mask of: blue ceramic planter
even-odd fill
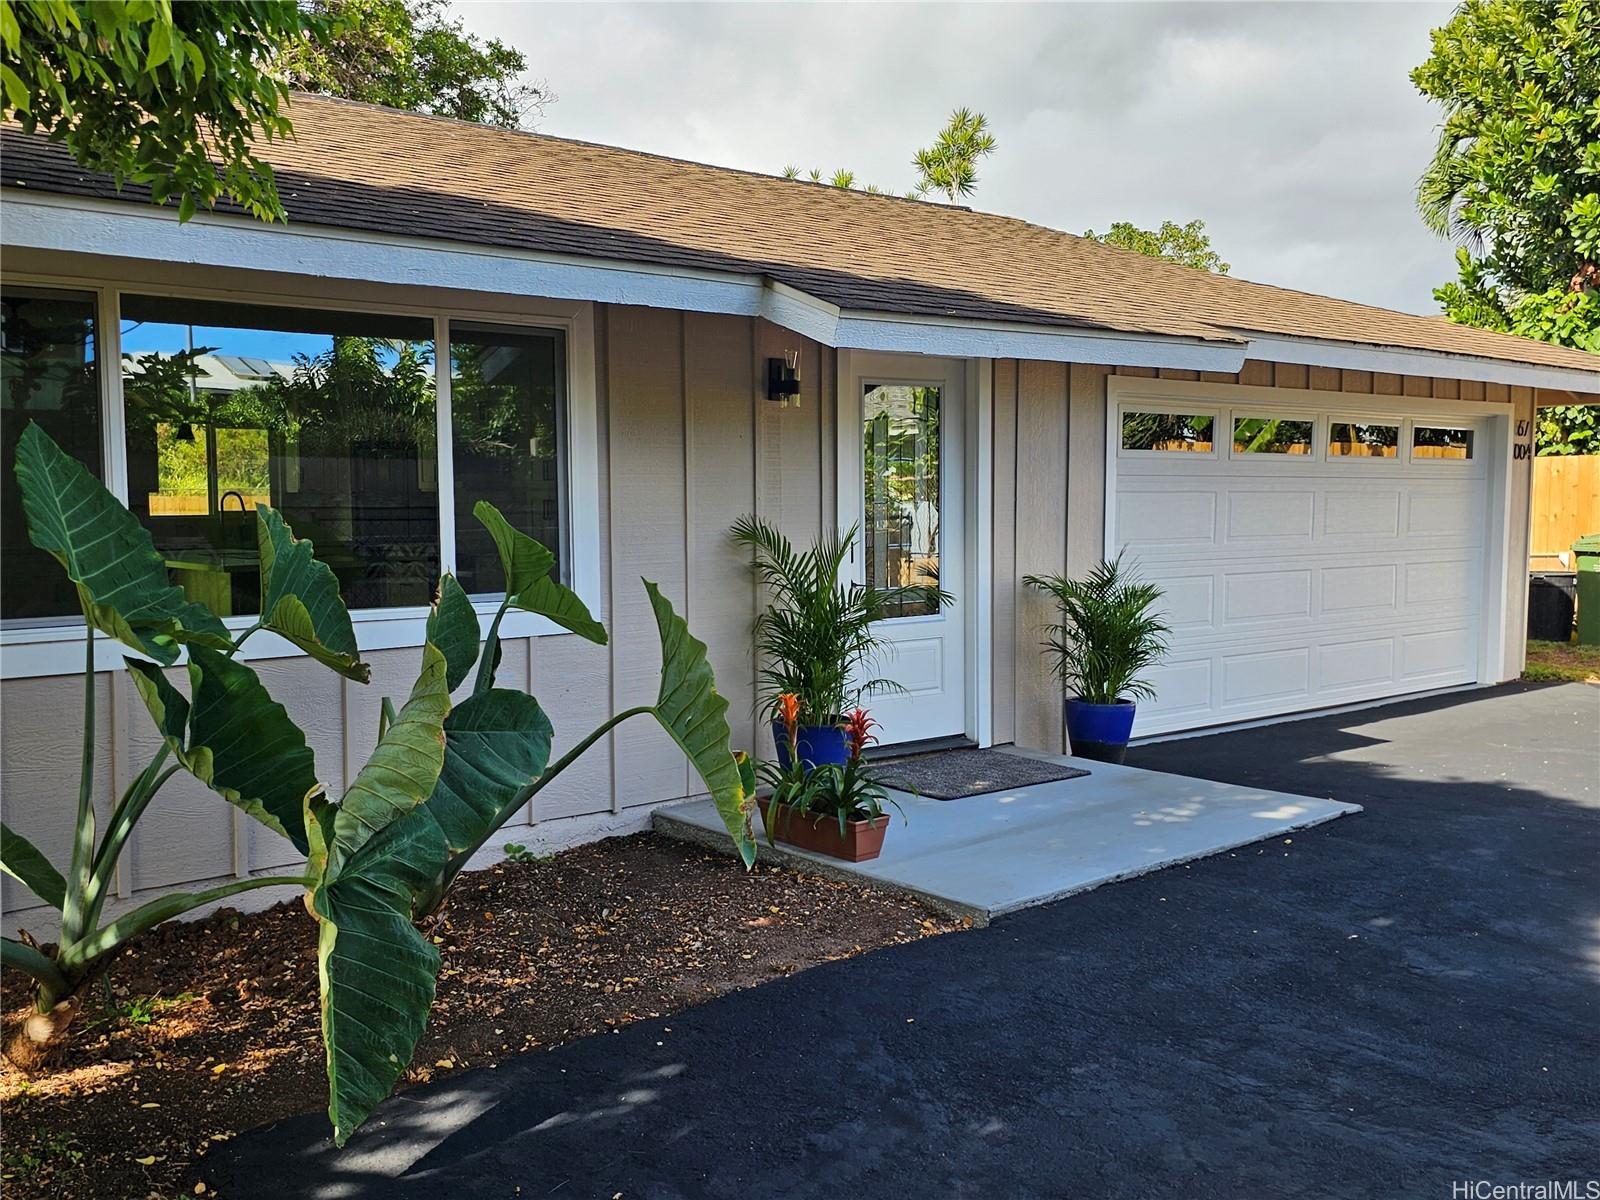
[[[842,765],[848,761],[848,746],[844,729],[838,725],[821,726],[801,726],[798,731],[798,748],[801,761],[811,766]],[[779,765],[786,770],[791,766],[788,741],[783,724],[775,721],[772,728]]]
[[[1130,700],[1111,704],[1094,704],[1076,699],[1066,701],[1066,723],[1071,753],[1076,756],[1104,762],[1119,763],[1123,761],[1136,711],[1136,704]]]

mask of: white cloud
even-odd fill
[[[1415,216],[1412,190],[1431,148],[1438,113],[1415,93],[1406,75],[1428,52],[1428,30],[1448,19],[1449,4],[1249,4],[549,5],[468,3],[455,5],[469,27],[517,45],[560,97],[540,125],[547,132],[772,173],[787,165],[854,168],[859,180],[899,189],[911,183],[910,154],[933,135],[951,108],[964,104],[987,113],[1000,147],[982,169],[974,205],[1076,232],[1126,218],[1145,224],[1201,217],[1236,275],[1415,311],[1434,312],[1430,289],[1453,274],[1452,249],[1427,232]]]

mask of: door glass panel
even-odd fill
[[[1451,427],[1435,427],[1418,425],[1414,427],[1412,458],[1471,459],[1473,450],[1473,430]]]
[[[862,533],[866,584],[879,589],[938,585],[940,564],[940,450],[941,390],[936,386],[868,385],[863,390],[865,523]],[[893,617],[933,615],[938,605],[926,599],[907,598],[891,607]]]
[[[1234,419],[1233,450],[1237,455],[1250,453],[1307,455],[1311,453],[1313,421],[1255,417],[1238,417]]]
[[[1400,431],[1398,425],[1334,421],[1330,423],[1329,452],[1330,457],[1361,457],[1392,458],[1396,457]]]

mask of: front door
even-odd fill
[[[880,738],[886,744],[965,734],[966,703],[963,414],[965,366],[960,360],[855,353],[842,365],[840,405],[842,525],[859,527],[852,564],[856,579],[879,588],[934,583],[951,597],[943,606],[918,600],[901,603],[874,629],[886,647],[870,674],[890,683],[862,700],[881,724]]]

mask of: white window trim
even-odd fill
[[[529,300],[516,312],[415,306],[382,301],[366,304],[311,296],[299,300],[279,293],[163,286],[88,280],[70,275],[7,274],[8,285],[49,288],[95,295],[98,326],[103,469],[105,486],[125,504],[128,497],[125,414],[120,365],[120,309],[122,293],[200,300],[212,299],[267,306],[430,318],[435,338],[440,570],[455,570],[455,510],[447,324],[452,320],[562,330],[566,338],[567,381],[565,514],[568,585],[602,623],[605,617],[601,578],[600,486],[594,307],[591,302]],[[0,680],[75,674],[83,670],[83,622],[76,619],[41,620],[0,624]],[[351,610],[358,646],[362,652],[421,646],[426,636],[427,606]],[[543,616],[511,610],[501,624],[501,638],[573,636]],[[257,661],[303,656],[301,649],[264,630],[249,637],[239,658]],[[95,669],[116,670],[133,650],[98,632],[95,637]],[[493,617],[498,598],[473,599],[481,618]],[[242,630],[254,622],[252,615],[223,618],[229,629]]]

